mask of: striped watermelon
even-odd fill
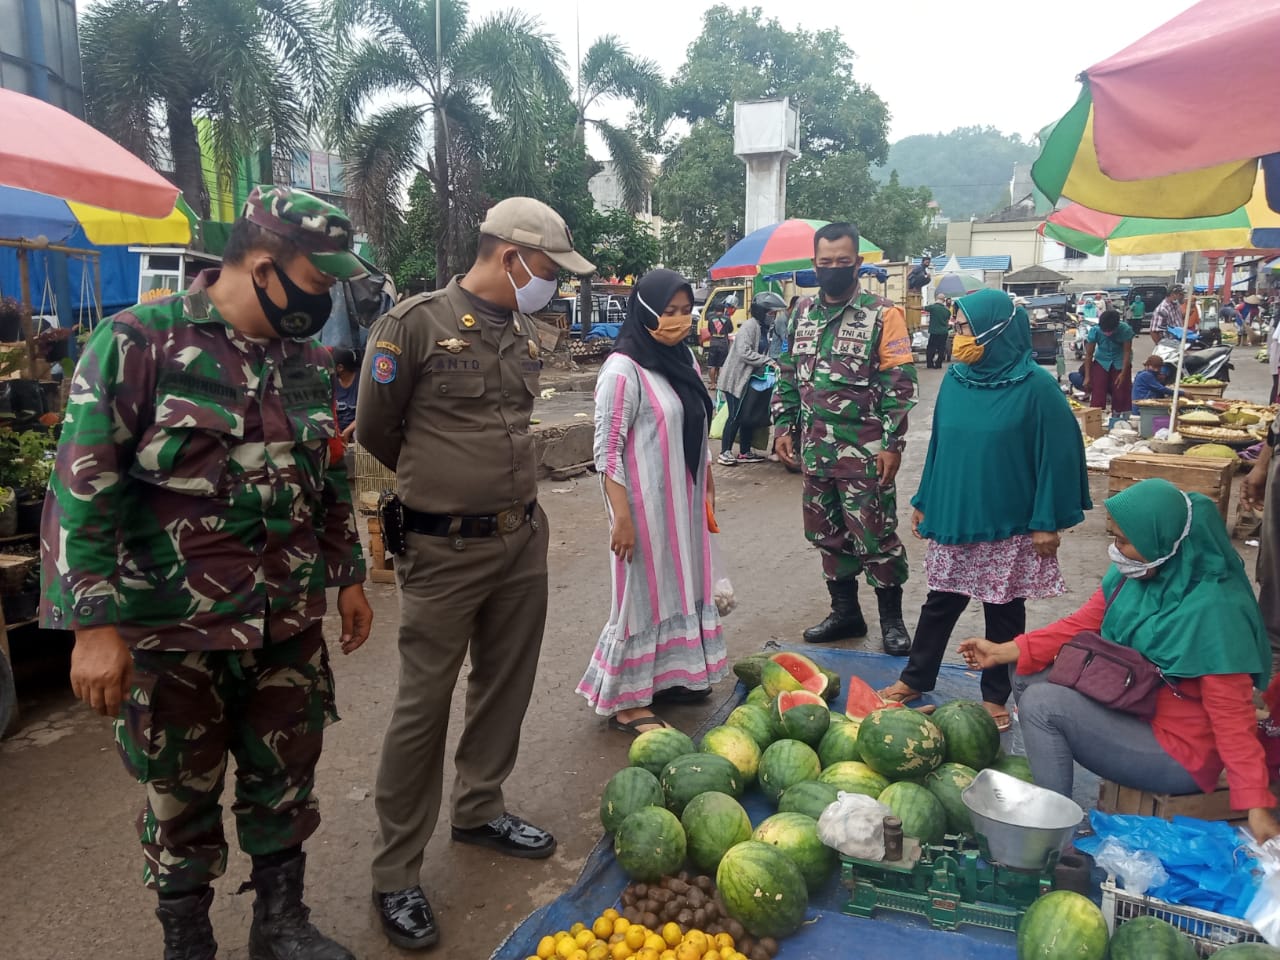
[[[748,732],[736,726],[723,725],[711,729],[704,735],[701,745],[701,751],[723,757],[733,763],[742,775],[745,785],[750,785],[756,778],[761,753],[761,749]]]
[[[827,677],[819,667],[809,658],[797,653],[785,652],[776,654],[764,665],[761,676],[761,683],[771,697],[776,697],[779,693],[803,690],[821,696],[825,691],[828,685]]]
[[[720,792],[735,797],[740,797],[744,789],[744,779],[734,764],[722,757],[706,753],[692,753],[677,758],[665,767],[659,779],[666,799],[666,807],[678,816],[682,814],[689,801],[703,792]]]
[[[686,858],[686,838],[679,820],[669,811],[660,807],[647,807],[629,815],[616,830],[614,841],[615,856],[622,869],[635,880],[649,882],[678,871]]]
[[[861,761],[862,758],[857,746],[858,722],[849,722],[831,725],[818,746],[818,755],[824,769],[836,763],[847,761]]]
[[[1266,944],[1256,943],[1245,943],[1243,944],[1234,944],[1220,949],[1213,954],[1214,960],[1221,958],[1228,960],[1280,960],[1280,950]]]
[[[750,840],[732,847],[724,856],[716,873],[716,885],[720,899],[730,916],[738,921],[754,937],[784,937],[796,931],[803,921],[807,906],[807,889],[799,869],[785,853],[768,844]]]
[[[1018,755],[1008,755],[998,758],[988,767],[1007,774],[1029,783],[1034,783],[1028,759],[1024,756]]]
[[[944,763],[925,778],[924,785],[941,804],[946,814],[947,828],[949,833],[973,835],[973,826],[971,814],[961,797],[962,791],[970,785],[977,775],[974,769],[958,763]]]
[[[627,767],[617,772],[610,780],[603,791],[600,806],[600,819],[606,832],[614,833],[630,813],[648,806],[664,806],[664,794],[656,777],[641,767]]]
[[[818,837],[816,820],[801,813],[789,812],[780,812],[766,819],[757,827],[752,835],[753,840],[773,845],[786,854],[799,869],[808,890],[811,894],[822,888],[830,877],[836,864],[836,852],[824,844]]]
[[[980,770],[990,765],[995,759],[1000,749],[1000,734],[995,721],[981,703],[967,700],[954,700],[938,708],[929,719],[943,732],[946,744],[946,760]]]
[[[1087,898],[1074,892],[1058,890],[1044,895],[1030,906],[1019,925],[1017,936],[1017,960],[1104,960],[1108,952],[1108,933],[1106,923],[1099,908]]]
[[[756,705],[744,704],[734,709],[725,721],[725,725],[741,729],[748,733],[762,751],[779,738],[779,733],[772,719],[769,709]]]
[[[835,763],[822,771],[817,778],[820,783],[829,784],[844,792],[861,794],[877,798],[889,785],[889,780],[859,761],[844,761]]]
[[[793,740],[779,740],[767,748],[762,755],[758,775],[758,782],[761,790],[775,806],[783,791],[794,784],[819,778],[821,766],[816,752],[806,744]]]
[[[804,781],[788,787],[781,795],[778,804],[778,813],[791,812],[801,813],[818,821],[825,809],[838,799],[838,787],[818,781]]]
[[[921,779],[943,762],[946,748],[943,734],[929,719],[915,710],[905,709],[879,709],[868,714],[860,724],[857,743],[864,762],[890,780]]]
[[[904,834],[914,837],[926,843],[935,843],[941,841],[945,835],[947,822],[946,813],[942,805],[927,788],[908,780],[890,784],[879,796],[879,802],[890,808],[901,821]]]
[[[773,708],[773,720],[785,737],[801,741],[815,748],[830,727],[830,712],[825,702],[820,696],[804,691],[781,693],[775,698]]]
[[[1110,960],[1197,960],[1198,954],[1193,943],[1176,928],[1165,921],[1153,916],[1139,916],[1117,925],[1110,941],[1109,952]],[[1272,955],[1280,958],[1280,950]],[[1221,956],[1220,950],[1215,956]]]
[[[644,768],[655,776],[659,776],[666,765],[676,758],[685,754],[693,753],[696,749],[691,738],[675,728],[657,728],[640,734],[633,741],[629,749],[628,756],[630,765]]]
[[[705,873],[713,872],[726,852],[733,846],[750,838],[752,831],[750,819],[738,801],[729,795],[717,792],[706,792],[694,797],[685,808],[681,818],[686,837],[688,856],[691,863]]]

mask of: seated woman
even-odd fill
[[[1233,809],[1247,810],[1249,827],[1260,843],[1280,833],[1263,749],[1257,740],[1253,688],[1267,685],[1271,651],[1251,585],[1214,502],[1201,494],[1184,494],[1166,480],[1149,478],[1109,498],[1104,504],[1118,532],[1109,552],[1113,562],[1099,589],[1081,609],[1056,623],[1000,645],[981,638],[963,641],[959,650],[972,668],[1016,663],[1015,692],[1028,759],[1036,784],[1071,796],[1074,761],[1102,777],[1141,791],[1178,794],[1214,791],[1225,767]],[[1112,642],[1134,649],[1156,664],[1171,682],[1160,690],[1155,715],[1150,721],[1108,707],[1071,688],[1046,681],[1060,647],[1082,631],[1096,632]]]

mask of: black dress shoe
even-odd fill
[[[452,827],[452,838],[456,841],[489,847],[510,856],[531,859],[539,859],[550,857],[556,849],[556,841],[552,835],[509,813],[505,813],[481,827],[467,829]]]
[[[385,935],[392,944],[406,950],[426,949],[438,943],[439,933],[433,913],[421,887],[414,887],[386,893],[374,891],[373,901],[379,915]]]
[[[656,692],[653,696],[654,702],[664,702],[680,704],[687,704],[700,702],[710,697],[713,691],[710,687],[696,690],[681,686],[676,686]]]

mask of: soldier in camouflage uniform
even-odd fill
[[[908,411],[913,407],[916,379],[903,311],[889,302],[858,290],[858,232],[850,223],[832,223],[816,231],[814,263],[822,294],[805,313],[793,318],[787,347],[780,359],[780,378],[774,396],[775,452],[788,464],[801,467],[804,476],[803,513],[806,538],[820,550],[832,606],[830,616],[804,632],[805,641],[819,643],[864,636],[868,630],[857,599],[859,574],[876,589],[884,650],[895,655],[907,655],[911,642],[902,619],[902,585],[909,575],[905,550],[897,535],[896,477],[905,443]]]
[[[331,671],[321,627],[328,587],[337,587],[344,653],[356,649],[368,635],[372,615],[363,594],[364,565],[336,428],[332,361],[315,338],[329,312],[332,282],[364,271],[350,250],[351,223],[339,209],[298,190],[270,188],[253,191],[227,242],[222,270],[204,271],[186,293],[125,310],[95,329],[75,372],[43,521],[43,626],[76,631],[70,678],[75,695],[114,720],[115,739],[127,769],[147,788],[139,822],[147,885],[158,892],[166,960],[208,960],[217,954],[209,917],[213,882],[228,863],[219,802],[229,753],[237,760],[235,813],[240,848],[252,856],[251,884],[256,891],[249,954],[252,960],[345,960],[353,955],[312,927],[302,900],[305,859],[300,846],[320,823],[313,778],[325,726],[336,719]]]

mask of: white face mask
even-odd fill
[[[1161,566],[1175,556],[1190,532],[1193,516],[1193,506],[1188,496],[1184,493],[1187,510],[1187,519],[1181,535],[1167,555],[1151,562],[1138,562],[1123,554],[1113,541],[1108,548],[1109,558],[1123,576],[1132,579],[1140,579]]]
[[[517,308],[520,313],[531,314],[542,310],[556,294],[558,287],[557,280],[547,280],[532,273],[521,254],[517,251],[517,256],[530,278],[524,286],[517,286],[510,273],[506,273],[516,295]]]

